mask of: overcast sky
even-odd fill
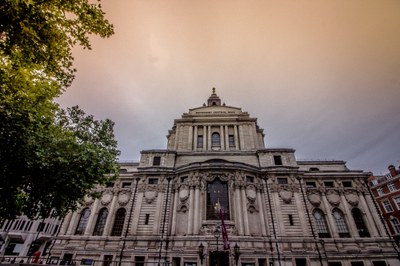
[[[138,160],[142,149],[166,149],[166,134],[173,124],[173,119],[178,118],[190,108],[201,106],[210,97],[212,86],[226,105],[240,107],[258,119],[259,126],[264,129],[266,146],[272,148],[295,148],[297,159],[314,159],[345,160],[350,169],[371,171],[375,174],[386,174],[388,164],[400,165],[400,0],[334,0],[330,1],[312,0],[283,1],[279,0],[203,0],[199,1],[169,0],[103,0],[102,5],[108,19],[115,25],[115,35],[108,39],[92,38],[92,51],[76,49],[74,53],[77,73],[74,83],[59,100],[63,107],[78,105],[97,119],[111,118],[115,123],[115,133],[122,153],[119,160]]]

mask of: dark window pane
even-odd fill
[[[122,209],[118,209],[118,210],[115,217],[114,223],[111,234],[113,236],[121,236],[124,224],[126,212],[125,209],[121,208]]]
[[[228,188],[227,183],[222,183],[217,177],[215,180],[207,185],[207,219],[213,219],[217,220],[221,217],[219,217],[218,204],[220,207],[224,215],[224,219],[230,219],[229,212],[229,207]]]

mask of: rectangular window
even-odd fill
[[[386,262],[384,261],[373,261],[373,266],[387,266]]]
[[[294,225],[293,216],[294,215],[290,214],[288,215],[289,221],[289,223],[292,227]]]
[[[145,217],[145,225],[148,225],[149,223],[150,214],[146,214]]]
[[[235,147],[235,144],[234,135],[229,135],[228,137],[229,143],[229,147]]]
[[[308,181],[310,182],[306,182],[306,187],[309,188],[316,188],[316,182],[312,181]]]
[[[352,261],[351,264],[351,266],[364,266],[364,265],[363,261]]]
[[[158,178],[149,178],[148,180],[148,184],[158,184]]]
[[[386,213],[393,212],[393,209],[389,201],[385,200],[387,201],[382,201],[384,208],[386,212]]]
[[[288,184],[288,179],[286,178],[277,178],[278,184],[283,185]]]
[[[352,187],[352,182],[350,181],[342,181],[343,188],[344,187]]]
[[[131,187],[131,182],[123,182],[122,184],[122,188],[127,188]]]
[[[104,255],[104,259],[103,264],[102,266],[111,266],[112,261],[113,259],[113,255]]]
[[[203,135],[198,135],[197,138],[197,148],[203,148]]]
[[[277,165],[282,165],[282,159],[280,155],[275,155],[273,156],[274,160],[274,164]]]
[[[161,157],[159,156],[155,156],[153,159],[153,166],[159,166],[161,163]]]
[[[400,210],[400,197],[398,197],[394,199],[398,210]]]
[[[392,192],[396,191],[396,187],[394,183],[390,183],[387,185],[390,192]]]
[[[325,181],[324,184],[325,187],[328,187],[333,188],[334,186],[334,182],[332,181]]]
[[[378,194],[378,196],[380,196],[384,195],[383,188],[379,188],[376,190]]]
[[[304,258],[296,258],[295,261],[296,266],[307,266],[306,259]]]
[[[254,183],[254,177],[250,176],[246,176],[246,182],[249,183]]]
[[[145,257],[143,256],[135,256],[135,266],[144,266],[145,264],[144,265],[145,261]]]

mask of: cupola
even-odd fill
[[[208,99],[207,104],[209,106],[221,106],[221,101],[220,99],[215,92],[215,88],[212,89],[212,93],[211,95]]]

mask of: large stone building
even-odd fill
[[[343,161],[296,161],[294,149],[284,148],[267,148],[264,143],[264,133],[257,123],[257,119],[237,107],[225,106],[214,91],[202,107],[191,109],[175,121],[167,136],[167,149],[141,151],[140,163],[121,163],[121,174],[116,182],[106,187],[98,188],[102,195],[99,199],[88,199],[79,211],[69,214],[65,219],[51,253],[51,260],[66,263],[73,261],[79,264],[92,265],[166,265],[170,264],[182,266],[203,265],[281,266],[297,265],[362,266],[400,265],[396,246],[386,233],[374,204],[367,182],[370,173],[348,169]]]

